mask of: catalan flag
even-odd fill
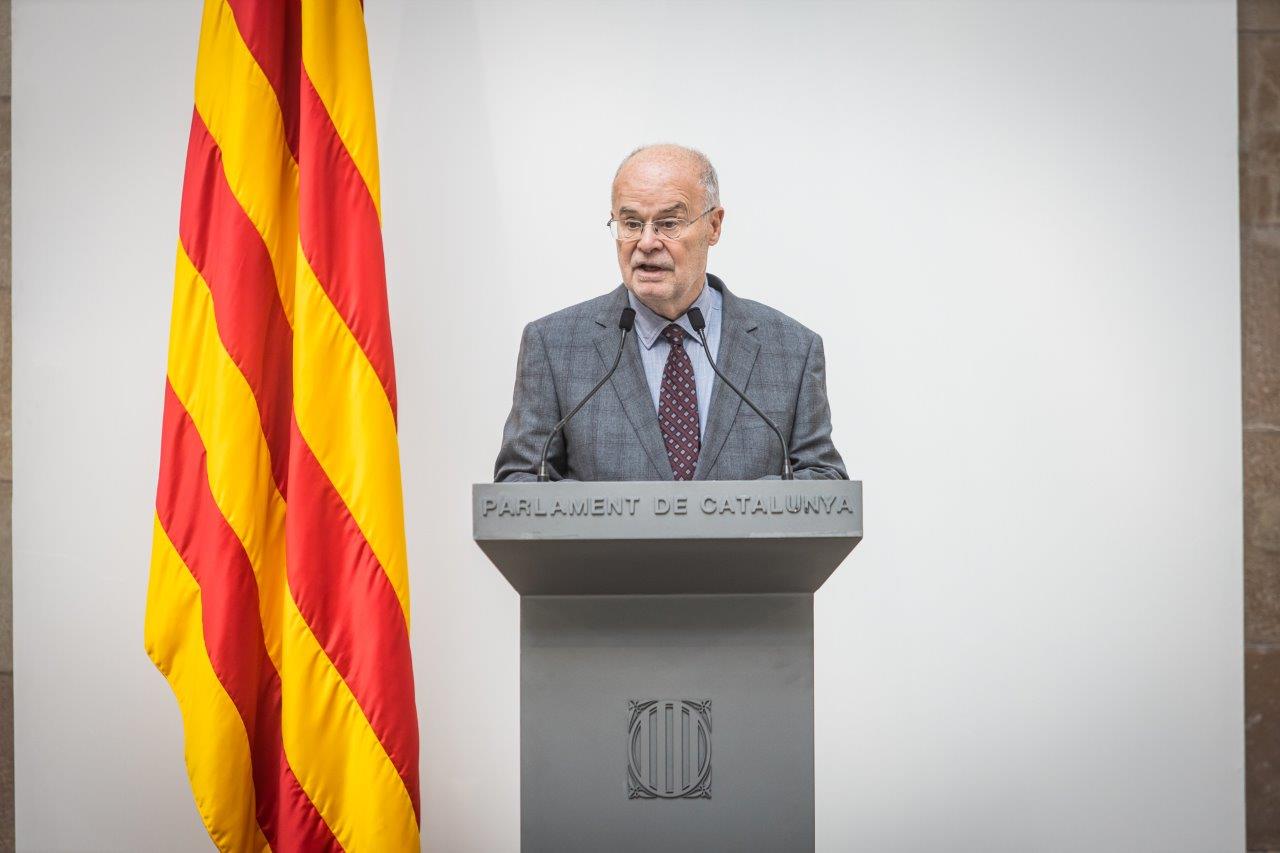
[[[185,727],[185,758],[196,806],[214,844],[226,851],[398,851],[419,849],[418,736],[409,640],[409,597],[396,419],[396,395],[381,236],[378,156],[363,9],[360,0],[207,0],[204,7],[182,198],[145,638],[146,650],[175,692]]]

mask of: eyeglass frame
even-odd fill
[[[687,228],[710,213],[718,209],[720,205],[713,205],[691,220],[684,220],[677,217],[663,217],[663,219],[673,219],[684,223],[677,236],[670,236],[662,234],[657,225],[657,220],[653,219],[644,220],[638,236],[629,238],[623,238],[613,233],[613,223],[623,221],[612,216],[605,224],[618,243],[637,241],[643,238],[645,233],[649,226],[653,226],[655,236],[660,239],[677,240],[683,236]]]

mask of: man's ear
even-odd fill
[[[724,208],[720,207],[708,215],[711,227],[711,231],[708,246],[717,244],[720,238],[725,212]]]

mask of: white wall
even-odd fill
[[[817,816],[822,851],[1226,851],[1243,849],[1240,426],[1234,2],[636,3],[367,2],[380,123],[386,244],[399,378],[421,726],[425,847],[440,851],[515,851],[518,837],[517,599],[469,541],[468,484],[488,478],[509,399],[519,330],[524,321],[610,289],[617,279],[605,223],[613,166],[636,143],[675,139],[704,148],[719,166],[728,219],[711,267],[739,294],[771,303],[825,335],[836,441],[866,492],[867,539],[817,597]],[[14,2],[14,546],[18,841],[25,850],[184,850],[206,846],[183,774],[179,710],[141,645],[177,213],[199,16],[198,1]]]

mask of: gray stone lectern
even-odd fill
[[[861,483],[844,481],[681,482],[484,484],[473,488],[474,540],[521,595],[521,832],[523,853],[626,851],[805,851],[814,846],[813,595],[862,537]]]

